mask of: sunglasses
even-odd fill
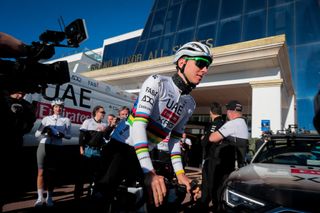
[[[211,63],[208,59],[200,57],[186,57],[185,60],[194,60],[196,65],[198,68],[203,69],[204,67],[208,68],[209,67]]]
[[[103,111],[99,111],[100,113],[105,114],[107,112]]]

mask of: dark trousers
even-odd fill
[[[204,212],[209,212],[209,204],[211,200],[213,204],[213,209],[216,210],[219,200],[222,188],[223,183],[225,179],[234,169],[234,160],[235,162],[234,153],[234,147],[227,145],[219,145],[213,148],[216,149],[212,152],[210,156],[205,160],[202,171],[202,184],[201,189],[202,187],[201,205]]]
[[[128,145],[114,140],[112,140],[104,146],[102,151],[103,167],[103,174],[100,180],[97,181],[97,190],[103,194],[109,200],[111,200],[120,184],[125,180],[129,184],[133,184],[144,176],[139,162],[136,155],[134,147]]]

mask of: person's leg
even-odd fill
[[[76,200],[80,199],[83,194],[83,187],[85,180],[84,175],[85,177],[85,173],[84,156],[83,156],[79,154],[77,161],[76,169],[76,173],[74,189],[74,197]]]
[[[61,164],[62,152],[61,146],[53,145],[47,145],[46,148],[48,164],[47,174],[46,172],[45,176],[47,185],[47,189],[46,206],[50,207],[54,205],[53,200],[53,194],[56,183],[58,170]]]
[[[209,176],[208,160],[205,160],[204,165],[203,163],[202,174],[201,192],[201,197],[200,204],[201,212],[208,212],[209,202],[210,202],[209,197],[210,199],[209,186]]]
[[[37,191],[38,197],[35,203],[35,206],[41,206],[43,203],[44,199],[43,195],[44,189],[44,171],[43,166],[44,168],[45,154],[45,144],[42,144],[40,143],[37,150],[37,163],[38,167],[37,178]]]

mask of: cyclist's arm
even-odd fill
[[[148,147],[148,141],[146,129],[150,119],[156,120],[156,118],[150,118],[150,117],[155,106],[153,105],[159,103],[155,100],[157,100],[159,95],[160,81],[158,76],[154,75],[148,78],[143,84],[140,91],[137,102],[135,103],[133,111],[133,118],[130,116],[128,120],[130,121],[132,126],[132,130],[130,133],[132,137],[134,147],[139,161],[144,173],[154,172],[154,169],[150,157]]]
[[[181,148],[180,141],[182,137],[182,134],[185,130],[185,126],[192,115],[196,105],[193,99],[194,98],[190,98],[185,110],[184,110],[186,114],[184,115],[171,132],[169,142],[168,140],[169,151],[171,155],[171,159],[172,165],[176,174],[177,175],[186,173],[184,172],[181,156]]]
[[[135,104],[133,112],[133,118],[130,116],[128,120],[129,124],[131,121],[132,128],[131,132],[134,146],[139,161],[145,175],[145,183],[148,192],[149,202],[153,202],[157,207],[162,204],[164,197],[166,193],[166,188],[163,177],[156,174],[149,154],[148,145],[148,141],[146,129],[151,115],[157,101],[159,94],[160,82],[158,76],[154,75],[149,77],[143,84],[141,88],[137,102]]]

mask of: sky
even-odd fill
[[[0,16],[1,24],[0,31],[7,33],[23,41],[24,43],[29,44],[34,41],[39,41],[39,35],[47,30],[61,31],[58,21],[59,17],[63,17],[65,25],[69,24],[74,20],[80,18],[85,20],[89,38],[81,44],[79,48],[74,48],[56,47],[55,50],[56,53],[53,58],[58,58],[65,54],[79,52],[83,51],[85,48],[94,49],[102,47],[103,41],[105,39],[143,28],[146,22],[152,7],[154,0],[53,0],[46,0],[42,1],[36,0],[29,0],[25,1],[19,0],[1,0],[1,11]]]

